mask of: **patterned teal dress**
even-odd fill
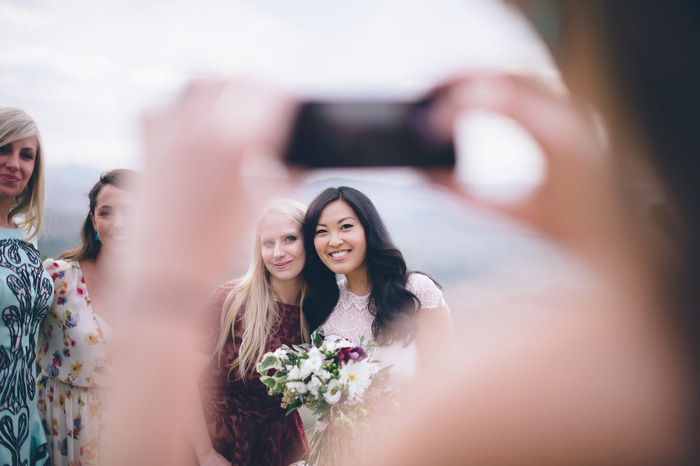
[[[52,280],[43,268],[37,251],[32,245],[21,240],[22,236],[21,230],[0,228],[0,312],[1,316],[0,331],[0,465],[21,466],[46,465],[48,460],[45,434],[38,414],[36,391],[37,334],[41,323],[47,313],[53,293]]]

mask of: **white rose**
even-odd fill
[[[328,381],[331,377],[331,373],[328,371],[324,369],[323,369],[318,372],[317,376],[320,380],[324,382]]]
[[[293,367],[289,368],[287,378],[293,380],[297,380],[301,379],[300,374],[301,376],[301,372],[299,368],[300,367],[292,366]]]
[[[306,379],[310,374],[315,374],[321,371],[321,368],[325,360],[323,354],[319,349],[314,347],[308,351],[308,358],[303,360],[301,364],[300,379]]]
[[[328,384],[329,389],[323,395],[323,396],[327,403],[332,404],[336,404],[341,399],[342,393],[338,386],[337,380],[333,379]]]
[[[307,388],[305,384],[301,382],[288,382],[286,385],[289,390],[294,393],[297,393],[302,394],[307,392]]]
[[[319,387],[323,385],[319,378],[315,376],[313,376],[309,382],[307,384],[308,391],[315,396],[318,397],[319,393],[318,392]]]

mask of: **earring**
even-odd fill
[[[97,232],[96,232],[95,236],[95,240],[98,242],[100,242],[100,239]]]

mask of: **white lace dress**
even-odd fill
[[[328,318],[319,328],[319,332],[326,336],[335,335],[346,338],[357,344],[364,335],[365,341],[373,340],[372,325],[374,317],[368,310],[369,295],[363,296],[358,296],[348,291],[346,287],[346,280],[342,279],[338,284],[340,293],[338,303]],[[379,347],[372,357],[383,365],[391,365],[390,372],[393,385],[401,386],[411,381],[417,373],[417,349],[414,341],[405,347],[402,342],[395,342],[391,345]],[[436,309],[446,305],[441,291],[429,277],[419,273],[410,274],[407,284],[407,289],[417,296],[421,304],[421,309]]]

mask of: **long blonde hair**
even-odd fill
[[[35,121],[23,111],[15,108],[0,108],[0,147],[18,140],[29,137],[35,137],[37,141],[37,147],[34,170],[24,190],[14,198],[7,220],[22,230],[26,236],[26,240],[32,240],[37,236],[41,227],[43,216],[43,208],[45,187],[43,153],[40,135]]]
[[[279,199],[270,202],[265,206],[257,223],[251,261],[246,274],[232,285],[223,305],[221,320],[221,330],[216,348],[216,352],[220,362],[225,345],[230,335],[235,335],[235,324],[241,308],[246,310],[243,316],[243,336],[238,352],[238,358],[233,361],[229,368],[229,376],[238,368],[237,377],[246,380],[245,374],[254,372],[255,364],[263,358],[272,327],[278,318],[278,309],[269,280],[269,274],[263,262],[260,241],[262,219],[272,213],[287,215],[299,229],[299,241],[303,241],[301,230],[307,206],[290,199]],[[303,313],[300,308],[300,317],[302,340],[309,341],[309,328]],[[306,283],[303,281],[301,291],[301,303],[306,293]]]

